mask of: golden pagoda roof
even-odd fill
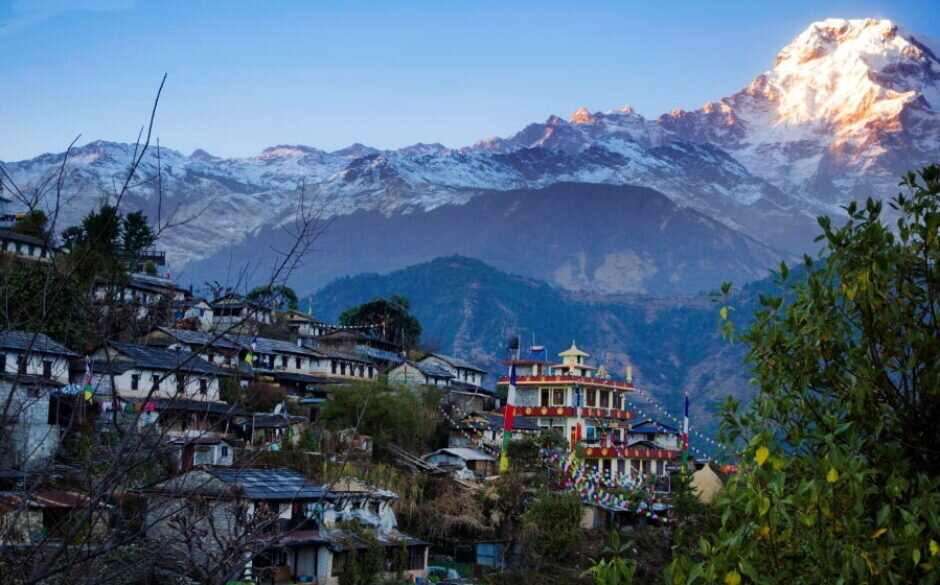
[[[583,351],[578,348],[573,340],[570,348],[558,354],[561,357],[570,357],[574,356],[589,357],[590,354]]]

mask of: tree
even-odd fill
[[[729,399],[721,425],[728,439],[739,444],[743,471],[726,485],[713,505],[720,526],[703,538],[694,554],[700,561],[678,558],[666,575],[672,583],[915,583],[938,583],[940,576],[940,436],[935,425],[940,415],[940,263],[940,167],[932,166],[903,178],[909,193],[898,195],[890,204],[899,217],[893,230],[882,217],[882,204],[869,199],[863,207],[847,205],[848,223],[836,229],[829,218],[820,218],[826,258],[821,264],[805,256],[803,276],[792,278],[785,264],[780,267],[781,295],[763,297],[752,328],[740,338],[750,347],[746,358],[759,390],[748,410]],[[727,304],[720,310],[723,318],[731,320]]]
[[[136,256],[149,247],[155,242],[156,238],[150,226],[147,218],[142,211],[137,211],[126,214],[121,227],[121,234],[124,251],[134,256]]]
[[[580,496],[576,493],[568,491],[562,492],[546,492],[540,494],[538,498],[529,505],[524,515],[527,537],[527,547],[534,556],[544,562],[553,563],[570,559],[581,539],[580,524],[584,506]]]
[[[121,218],[117,207],[106,204],[96,211],[89,212],[82,221],[82,227],[85,237],[85,245],[105,256],[113,256],[118,246],[121,233]]]
[[[50,235],[47,228],[48,218],[42,210],[34,209],[26,214],[15,223],[12,229],[13,232],[46,240],[49,239]]]
[[[348,309],[342,312],[339,317],[339,324],[345,326],[368,326],[373,325],[381,327],[384,337],[391,341],[399,343],[407,348],[416,346],[420,340],[422,328],[418,319],[409,313],[411,307],[409,299],[400,295],[392,295],[388,299],[376,298],[368,302]]]
[[[79,246],[85,244],[85,231],[79,226],[70,226],[61,232],[62,245],[65,249],[70,250],[74,249]]]
[[[267,306],[277,306],[279,310],[283,311],[294,310],[298,310],[298,298],[295,292],[292,288],[285,285],[264,285],[253,288],[248,294],[246,298]]]

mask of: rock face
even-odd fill
[[[404,215],[460,205],[496,190],[539,189],[562,182],[646,186],[664,194],[678,205],[692,208],[735,230],[792,253],[810,249],[816,215],[839,213],[841,204],[858,197],[893,195],[900,173],[940,159],[940,62],[928,39],[919,38],[888,20],[863,20],[828,20],[813,24],[780,52],[772,69],[757,77],[746,89],[690,112],[677,110],[650,121],[627,107],[605,112],[575,111],[568,120],[554,116],[505,138],[490,138],[457,150],[437,144],[420,144],[385,152],[358,143],[332,153],[305,146],[278,145],[252,157],[223,159],[199,149],[189,156],[167,149],[149,150],[123,203],[130,209],[138,208],[174,226],[163,234],[160,245],[168,249],[174,271],[291,222],[301,213],[340,218],[372,211],[395,223]],[[74,222],[121,186],[134,151],[133,145],[95,142],[73,150],[67,159],[63,210],[57,231]],[[540,276],[572,288],[591,285],[634,290],[626,280],[596,275],[632,273],[648,280],[663,269],[660,262],[650,262],[639,249],[610,249],[577,259]],[[3,166],[21,188],[50,204],[63,155],[49,154]],[[255,260],[265,253],[252,248],[245,251]],[[588,276],[581,266],[596,266]]]
[[[775,266],[785,255],[697,211],[677,205],[664,195],[648,188],[606,184],[557,183],[544,188],[486,192],[461,205],[444,205],[431,210],[385,216],[375,211],[362,211],[332,219],[328,229],[314,243],[315,252],[305,264],[316,269],[299,269],[290,278],[298,290],[313,290],[338,277],[367,272],[387,272],[448,254],[476,257],[498,268],[529,277],[541,278],[560,288],[577,291],[683,294],[716,289],[721,279],[746,282],[766,276],[768,267]],[[234,248],[187,267],[179,275],[181,279],[193,278],[197,286],[206,280],[225,281],[229,258],[253,258],[252,252],[289,248],[289,242],[276,230],[265,230]],[[255,271],[266,275],[272,267],[262,262]]]

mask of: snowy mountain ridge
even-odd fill
[[[301,190],[328,217],[363,210],[394,214],[465,203],[482,191],[539,188],[561,182],[643,185],[660,191],[679,204],[696,209],[740,231],[785,249],[798,249],[813,216],[832,211],[847,200],[874,193],[891,194],[902,172],[940,159],[940,62],[930,40],[917,37],[888,20],[828,20],[812,24],[778,54],[773,68],[736,93],[692,111],[675,110],[650,121],[629,107],[603,112],[575,111],[567,121],[555,115],[505,138],[490,138],[456,150],[437,144],[418,144],[385,152],[359,143],[331,152],[303,145],[275,145],[250,158],[220,158],[200,149],[187,156],[174,150],[150,148],[125,202],[155,217],[159,187],[162,191],[161,214],[175,213],[178,220],[199,216],[168,231],[162,239],[178,267],[207,256],[265,227],[280,225],[294,218]],[[134,145],[98,141],[73,149],[67,161],[68,204],[58,230],[77,219],[121,184],[134,151]],[[21,189],[50,189],[49,179],[62,163],[63,154],[46,154],[30,160],[2,164]]]

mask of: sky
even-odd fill
[[[357,142],[380,148],[395,148],[425,141],[458,148],[490,136],[505,136],[554,114],[566,117],[579,106],[594,111],[629,105],[650,118],[676,108],[692,109],[739,90],[772,65],[777,52],[812,22],[826,18],[890,18],[914,32],[940,38],[940,1],[878,0],[699,1],[405,0],[212,1],[136,0],[0,0],[0,160],[13,161],[62,150],[79,135],[78,145],[99,139],[132,142],[147,119],[162,76],[168,74],[154,127],[162,145],[188,154],[197,147],[224,157],[253,156],[272,144],[301,144],[333,151]]]

